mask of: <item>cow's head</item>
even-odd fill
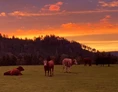
[[[76,59],[73,59],[72,62],[73,64],[77,65],[78,63]]]
[[[21,66],[20,65],[17,69],[20,71],[24,71],[24,68]]]
[[[47,60],[45,60],[43,62],[45,67],[46,65],[47,67]]]

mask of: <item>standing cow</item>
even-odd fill
[[[70,72],[70,68],[73,64],[77,64],[77,63],[76,59],[66,58],[65,57],[62,61],[63,69],[63,71],[68,72]]]
[[[19,68],[15,68],[11,70],[4,73],[4,75],[22,75],[21,71],[24,71],[24,68],[21,66],[17,67]]]
[[[101,64],[99,65],[104,66],[106,63],[109,67],[110,66],[111,60],[111,58],[110,57],[102,56],[101,57],[97,57],[96,60],[96,65],[97,65]]]
[[[45,77],[48,71],[48,76],[53,76],[54,74],[54,61],[53,60],[49,60],[48,62],[48,60],[44,60],[44,65]]]
[[[104,66],[106,63],[109,67],[111,63],[111,54],[110,53],[106,54],[108,53],[99,53],[96,58],[95,61],[96,61],[96,65],[97,65],[101,64],[99,65]]]
[[[92,64],[92,59],[88,57],[87,57],[83,59],[85,67],[87,65],[91,66]]]

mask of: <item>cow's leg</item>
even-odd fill
[[[52,67],[50,70],[50,76],[52,76]]]
[[[68,67],[66,65],[66,72],[68,72]]]
[[[70,70],[71,67],[68,67],[68,73],[72,72]]]
[[[47,70],[48,72],[48,77],[49,75],[49,69]]]
[[[50,76],[52,76],[52,69],[50,67],[49,73],[50,71]]]
[[[107,63],[108,63],[108,67],[110,67],[110,60],[108,60]]]
[[[54,72],[54,68],[52,66],[51,71],[51,76],[55,75],[53,74]]]
[[[46,69],[45,71],[45,77],[46,75]]]
[[[53,74],[52,73],[52,67],[50,70],[50,78]]]
[[[110,67],[110,62],[108,62],[108,67]]]
[[[19,74],[20,75],[22,75],[21,71]]]
[[[91,66],[91,61],[89,61],[89,66]]]
[[[87,64],[86,59],[84,62],[84,66],[88,65]]]
[[[51,72],[52,74],[51,69],[50,67],[49,71],[48,75],[49,73],[49,76],[51,76]]]
[[[65,72],[65,65],[63,65],[63,72]]]
[[[52,77],[54,74],[54,66],[52,69]]]
[[[44,67],[45,77],[46,75],[47,69],[45,65]]]
[[[91,63],[89,63],[89,66],[91,66]]]

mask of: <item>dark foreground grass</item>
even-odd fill
[[[4,72],[18,66],[1,66],[0,69],[0,92],[118,92],[118,65],[113,65],[110,67],[104,66],[106,67],[96,66],[92,66],[92,67],[80,65],[72,66],[71,73],[63,73],[62,68],[62,66],[56,65],[55,68],[55,75],[52,77],[45,77],[44,74],[43,66],[23,66],[25,70],[25,71],[21,72],[24,74],[21,76],[3,76],[3,74]]]

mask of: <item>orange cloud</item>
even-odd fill
[[[118,29],[118,25],[116,24],[114,24],[110,23],[111,16],[110,15],[106,15],[105,17],[98,22],[96,23],[82,23],[84,24],[76,23],[66,23],[61,25],[61,28],[68,31],[66,32],[70,32],[69,31],[74,33],[77,34],[101,34],[106,33],[104,34],[109,33],[118,33],[117,31]]]
[[[28,14],[20,11],[15,11],[11,13],[9,13],[9,15],[14,16],[28,16]]]
[[[118,24],[113,24],[110,22],[111,16],[109,15],[107,15],[101,19],[99,19],[101,20],[95,23],[72,23],[72,22],[61,24],[61,25],[57,27],[53,27],[53,28],[51,27],[47,28],[40,30],[42,29],[36,29],[26,30],[22,29],[16,30],[12,31],[14,30],[9,30],[9,34],[7,31],[7,33],[1,33],[4,34],[8,34],[10,35],[8,36],[12,36],[14,35],[18,37],[25,38],[25,37],[32,38],[35,36],[38,37],[36,36],[43,35],[48,35],[53,34],[59,36],[67,37],[68,36],[75,36],[84,35],[99,34],[109,34],[118,33]],[[19,13],[20,15],[20,12],[16,12],[17,15]]]
[[[6,14],[5,12],[1,12],[0,14],[0,18],[2,15],[3,17],[7,15]]]
[[[104,23],[108,23],[110,18],[112,17],[110,15],[106,15],[105,18],[101,19],[100,21]]]
[[[66,11],[56,12],[49,12],[51,13],[47,12],[48,13],[44,12],[32,13],[31,13],[19,11],[15,11],[7,14],[10,16],[16,16],[27,17],[31,17],[34,16],[32,17],[41,16],[48,16],[61,15],[74,14],[88,14],[92,13],[90,14],[95,13],[105,13],[103,12],[107,13],[108,11],[108,13],[113,12],[117,13],[118,11],[118,10],[95,10],[91,11],[76,11],[70,12]],[[6,16],[6,13],[2,12],[4,13],[1,13],[1,16]]]
[[[80,28],[79,24],[73,23],[65,23],[67,24],[62,24],[61,27],[67,29],[79,29]]]
[[[49,11],[60,11],[60,8],[62,4],[63,6],[63,2],[56,2],[58,3],[46,5],[40,10],[44,11],[48,10]]]
[[[49,6],[49,10],[52,11],[60,11],[60,6],[63,5],[63,2],[57,2],[57,3]]]
[[[106,2],[105,2],[101,0],[99,0],[99,4],[103,7],[118,7],[118,1]]]
[[[34,16],[32,17],[41,16],[47,16],[58,15],[62,13],[31,13],[19,11],[15,11],[7,14],[11,16],[16,16],[27,17],[31,17]]]
[[[100,20],[101,25],[103,25],[103,27],[109,28],[113,28],[114,26],[114,25],[110,23],[111,16],[110,15],[106,15],[103,19]]]

